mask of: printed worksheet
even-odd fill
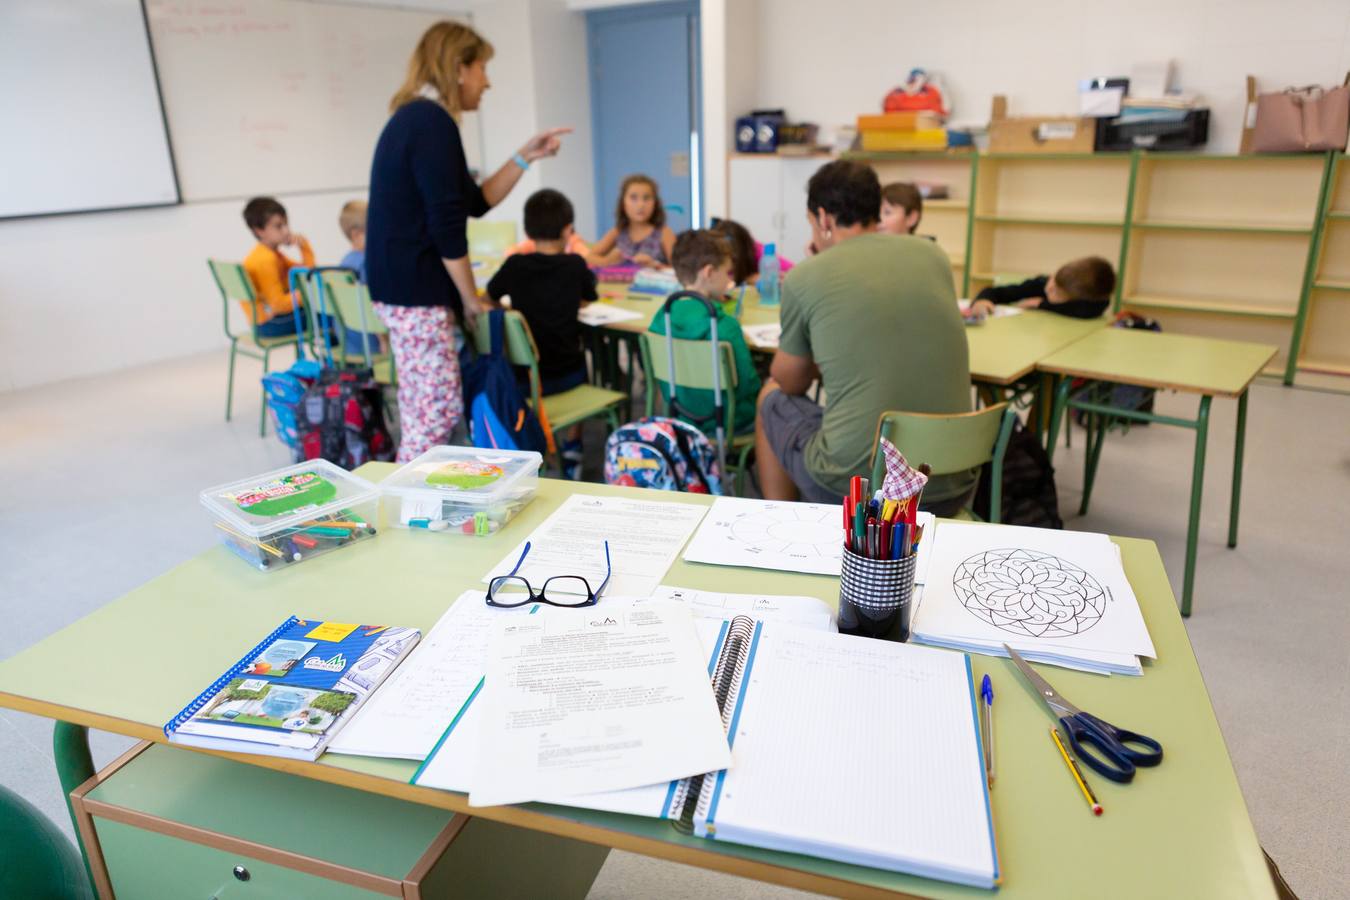
[[[832,610],[826,603],[814,597],[783,595],[768,595],[706,591],[662,585],[651,596],[651,601],[665,601],[684,604],[695,617],[729,619],[740,614],[762,621],[776,621],[819,630],[836,631]]]
[[[748,343],[755,347],[766,349],[778,348],[781,334],[781,325],[777,323],[750,325],[743,326],[743,333]]]
[[[497,623],[490,649],[480,711],[478,759],[469,798],[472,806],[500,805],[647,786],[730,767],[731,755],[692,614],[678,604],[652,603],[619,608],[574,610],[544,607],[536,614]]]
[[[625,321],[643,318],[644,314],[601,302],[593,302],[581,308],[578,313],[578,321],[586,325],[599,327]]]
[[[605,579],[607,567],[605,545],[608,541],[609,568],[612,572],[606,591],[608,595],[649,596],[661,582],[683,546],[706,513],[708,507],[686,503],[574,494],[483,578],[484,584],[515,569],[537,590],[552,576],[582,576],[596,591]],[[568,590],[571,585],[560,582],[558,591]]]

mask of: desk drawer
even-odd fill
[[[327,900],[371,900],[390,896],[339,882],[114,821],[99,819],[96,823],[97,834],[110,881],[118,897],[140,900],[294,900],[298,898],[323,898]],[[242,869],[240,878],[234,875],[237,866]]]

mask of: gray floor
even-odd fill
[[[1187,625],[1259,837],[1301,897],[1350,897],[1350,778],[1350,682],[1346,658],[1350,647],[1350,541],[1345,521],[1350,505],[1350,395],[1258,385],[1251,395],[1241,547],[1224,548],[1235,404],[1217,400],[1213,411],[1194,615]],[[209,354],[91,379],[0,396],[0,593],[6,627],[0,631],[0,658],[7,657],[209,546],[212,540],[195,496],[202,487],[285,463],[287,454],[275,439],[256,436],[258,405],[254,363],[241,362],[235,421],[221,422],[224,355]],[[1154,426],[1108,439],[1090,515],[1066,521],[1070,527],[1157,540],[1179,594],[1193,441],[1190,432]],[[597,898],[804,895],[617,852],[612,854],[590,896]],[[64,827],[69,825],[53,770],[49,721],[0,710],[0,781],[30,799]],[[1081,482],[1081,430],[1072,450],[1057,455],[1061,508],[1076,514]],[[95,756],[100,765],[128,743],[114,735],[95,735]],[[1193,397],[1160,396],[1159,411],[1193,415]]]

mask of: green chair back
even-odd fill
[[[363,340],[358,348],[349,348],[346,344],[346,330],[351,329],[368,334],[387,334],[387,329],[374,310],[367,288],[360,282],[355,273],[349,270],[330,270],[317,273],[323,284],[327,313],[336,320],[336,336],[335,355],[345,362],[364,360],[367,367],[373,368],[377,357],[383,359],[384,355],[373,355]]]
[[[231,301],[247,303],[251,305],[256,303],[256,296],[251,282],[241,264],[212,259],[208,259],[208,265],[221,294],[224,332],[227,338],[234,340],[236,336],[230,331],[229,316],[229,309]]]
[[[67,898],[71,900],[93,900],[94,895],[84,863],[77,849],[51,821],[27,801],[7,788],[0,786],[0,897],[27,898]]]
[[[467,224],[467,237],[470,258],[477,259],[498,258],[504,256],[508,250],[518,242],[516,222],[506,221],[484,221],[470,218]]]
[[[879,488],[884,478],[884,461],[879,451],[880,438],[885,437],[893,443],[913,466],[927,463],[935,476],[966,471],[992,461],[990,522],[998,522],[1001,508],[1001,487],[1003,460],[1015,419],[1015,411],[1005,401],[970,413],[934,414],[888,411],[880,414],[872,461],[872,483]]]
[[[675,386],[680,389],[703,390],[714,390],[712,343],[708,340],[675,339],[668,343],[673,346],[675,370]],[[639,336],[643,366],[649,388],[646,393],[646,414],[654,415],[656,396],[659,392],[658,384],[668,386],[670,375],[671,350],[664,335],[644,333]],[[724,432],[729,437],[733,434],[735,415],[735,389],[738,382],[731,345],[727,342],[718,342],[718,359],[724,416]]]

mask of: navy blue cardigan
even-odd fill
[[[367,222],[366,266],[371,298],[381,303],[403,306],[447,306],[462,317],[463,303],[441,260],[467,256],[466,218],[482,216],[490,209],[481,190],[469,173],[457,124],[445,109],[431,100],[419,99],[404,105],[391,116],[378,141],[372,165]]]

